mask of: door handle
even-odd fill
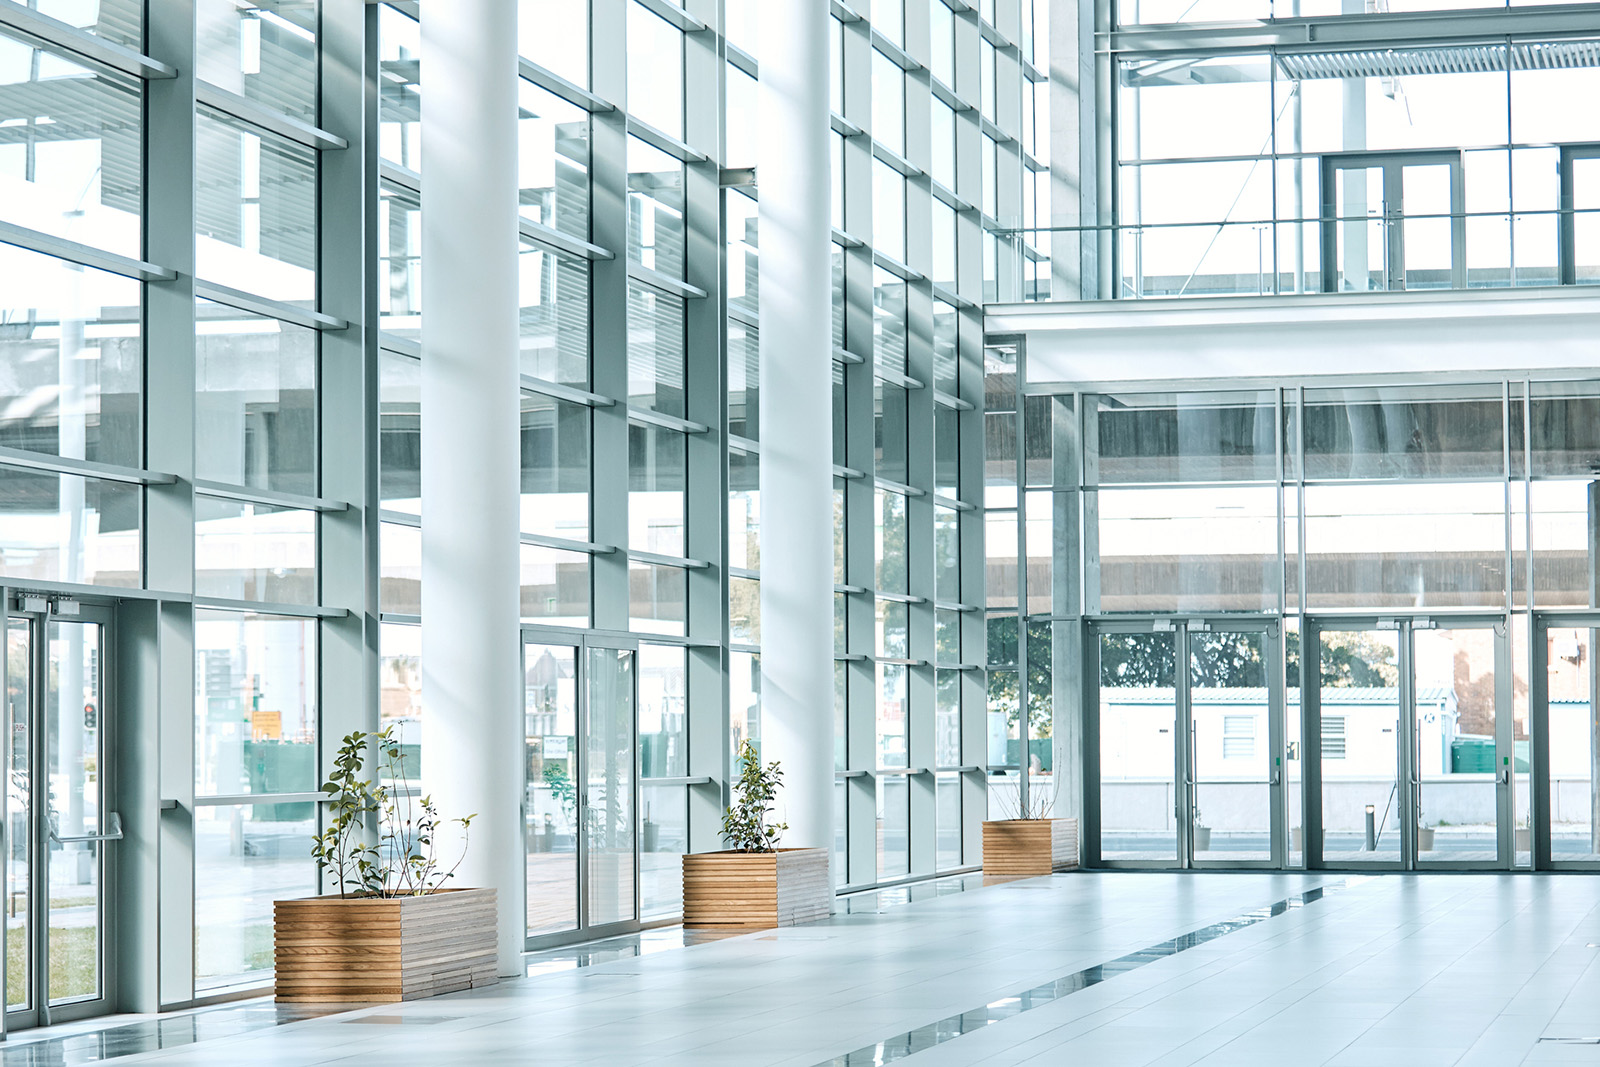
[[[51,841],[62,844],[118,841],[123,839],[124,835],[119,813],[112,812],[107,815],[107,832],[100,834],[61,836],[57,833],[55,818],[50,819],[49,837]]]

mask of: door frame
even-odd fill
[[[1575,184],[1574,163],[1580,159],[1600,159],[1600,143],[1579,143],[1560,145],[1559,168],[1560,191],[1558,241],[1559,284],[1576,285],[1576,268],[1577,262]]]
[[[1305,816],[1305,862],[1307,870],[1414,871],[1513,870],[1514,858],[1514,744],[1513,667],[1511,659],[1509,617],[1502,613],[1442,613],[1416,612],[1351,616],[1308,614],[1302,620],[1301,685],[1304,808]],[[1415,634],[1419,630],[1485,629],[1493,632],[1495,665],[1495,760],[1512,759],[1509,782],[1496,771],[1496,860],[1423,860],[1417,848],[1417,818],[1422,806],[1416,712]],[[1362,632],[1396,632],[1399,705],[1396,780],[1407,787],[1397,794],[1401,844],[1397,861],[1380,860],[1343,867],[1330,867],[1324,860],[1320,660],[1323,632]]]
[[[1553,833],[1550,762],[1549,706],[1549,660],[1548,631],[1553,628],[1587,629],[1600,632],[1600,610],[1534,611],[1530,619],[1530,689],[1529,712],[1531,864],[1535,871],[1600,871],[1600,859],[1560,860],[1554,856],[1552,845]],[[1595,706],[1600,693],[1591,688],[1591,707]],[[1595,652],[1595,633],[1591,633],[1590,654]],[[1591,800],[1597,786],[1591,779]]]
[[[1275,615],[1183,614],[1148,616],[1119,616],[1087,620],[1085,670],[1085,828],[1083,836],[1086,866],[1152,870],[1283,869],[1288,861],[1283,665],[1283,626]],[[1269,827],[1269,858],[1262,860],[1196,859],[1192,831],[1197,781],[1191,692],[1190,635],[1197,632],[1254,633],[1262,634],[1267,688]],[[1103,820],[1100,754],[1100,652],[1102,635],[1172,633],[1174,661],[1174,761],[1172,776],[1176,852],[1171,860],[1103,859]]]
[[[31,682],[27,696],[35,720],[28,739],[30,764],[41,769],[50,731],[41,727],[48,662],[48,626],[54,621],[96,624],[100,627],[98,732],[101,752],[96,764],[103,823],[90,838],[98,845],[97,957],[100,995],[53,1006],[49,1000],[49,874],[50,830],[36,801],[29,806],[34,815],[26,829],[30,852],[29,889],[31,901],[28,929],[29,949],[35,963],[29,989],[30,1008],[10,1010],[8,953],[0,953],[0,1038],[9,1033],[110,1014],[118,998],[117,923],[117,850],[104,846],[122,838],[120,826],[110,827],[120,807],[112,754],[117,743],[115,602],[52,594],[33,594],[0,585],[0,619],[4,619],[4,632],[0,634],[0,692],[8,695],[0,714],[0,728],[6,741],[0,747],[0,778],[7,787],[0,790],[0,856],[3,860],[5,890],[8,900],[12,851],[10,797],[13,738],[9,699],[9,634],[12,621],[25,621],[29,633]],[[62,602],[75,604],[75,615],[58,611]],[[37,773],[29,781],[37,797]]]
[[[1403,176],[1405,166],[1450,165],[1451,231],[1451,289],[1466,288],[1466,231],[1463,151],[1459,149],[1343,152],[1326,154],[1320,158],[1322,264],[1323,292],[1339,292],[1335,281],[1339,273],[1339,225],[1349,221],[1340,218],[1337,209],[1337,171],[1381,169],[1383,173],[1383,220],[1385,284],[1384,291],[1405,291]]]
[[[639,862],[640,845],[639,822],[641,785],[638,719],[639,713],[639,637],[635,635],[575,632],[525,624],[520,629],[519,661],[521,672],[519,688],[526,685],[526,650],[530,644],[569,647],[575,650],[574,766],[573,780],[577,795],[574,856],[575,860],[576,925],[571,930],[524,936],[526,952],[630,933],[676,920],[646,924],[639,922],[640,906]],[[633,919],[597,925],[589,925],[588,878],[588,845],[585,824],[588,767],[586,719],[588,708],[588,650],[609,649],[634,653],[632,716],[633,770],[629,798],[635,824],[633,838]],[[527,909],[524,897],[523,913],[525,926]],[[526,832],[524,828],[523,846],[526,857]],[[525,806],[527,782],[523,784]],[[526,895],[526,872],[522,879]],[[522,819],[525,828],[526,808]]]

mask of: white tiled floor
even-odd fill
[[[1119,873],[1059,875],[928,899],[875,914],[839,915],[827,923],[749,935],[510,982],[488,990],[351,1013],[119,1060],[131,1064],[437,1067],[501,1064],[810,1066],[1083,969],[1347,877],[1252,874],[1171,875]],[[1559,1039],[1600,1039],[1600,878],[1579,876],[1388,875],[1353,879],[1324,898],[1110,979],[912,1057],[917,1067],[1085,1064],[1310,1065],[1600,1063],[1600,1046]]]

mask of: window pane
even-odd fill
[[[958,497],[959,475],[959,428],[960,414],[956,409],[938,405],[934,411],[935,435],[935,488],[937,492],[953,497]]]
[[[688,820],[688,787],[652,784],[645,780],[640,786],[641,812],[639,875],[640,918],[645,921],[675,917],[682,913],[682,855],[687,852]]]
[[[681,139],[683,133],[683,33],[636,1],[628,5],[627,89],[629,113],[668,134]]]
[[[1379,387],[1356,390],[1307,390],[1304,414],[1305,472],[1307,479],[1376,478],[1446,479],[1459,476],[1499,476],[1505,471],[1503,402],[1499,385],[1484,387],[1431,387],[1427,390]]]
[[[903,659],[909,656],[909,606],[903,602],[879,599],[876,603],[876,639],[875,648],[878,655],[890,658]]]
[[[316,300],[317,176],[315,151],[203,111],[196,118],[195,139],[196,163],[196,274],[203,279],[267,298],[310,305]]]
[[[640,647],[639,708],[639,730],[641,753],[641,773],[644,778],[679,777],[687,775],[687,649],[677,646],[642,643]]]
[[[632,406],[679,417],[685,416],[686,301],[682,298],[664,295],[641,286],[630,285],[628,292],[628,403]]]
[[[1255,487],[1100,491],[1098,495],[1098,535],[1101,548],[1100,610],[1108,612],[1186,610],[1269,611],[1276,608],[1279,584],[1276,492],[1269,486]],[[1030,527],[1034,525],[1031,511],[1039,509],[1046,524],[1050,522],[1049,494],[1029,494]],[[1036,590],[1030,582],[1030,611],[1040,601],[1048,609],[1048,587]],[[1030,556],[1039,536],[1030,528]],[[1036,551],[1048,552],[1048,542]]]
[[[899,768],[908,766],[908,750],[907,691],[908,669],[905,665],[880,663],[876,665],[878,698],[876,725],[877,741],[877,768]]]
[[[590,0],[518,0],[518,38],[520,55],[582,87],[590,86],[589,32]]]
[[[316,561],[317,557],[316,514],[309,511],[195,495],[195,591],[197,595],[272,603],[313,605],[317,603]]]
[[[576,838],[578,822],[577,687],[576,647],[527,643],[523,649],[526,759],[527,763],[527,931],[529,935],[572,929],[578,924]]]
[[[224,796],[315,791],[318,787],[317,746],[316,659],[317,621],[232,612],[199,610],[195,612],[196,682],[195,747],[197,796]],[[307,810],[299,817],[311,821],[314,812]]]
[[[726,99],[726,158],[723,165],[729,168],[755,167],[758,155],[758,81],[730,62],[727,66]]]
[[[730,721],[730,751],[735,753],[746,739],[751,740],[760,752],[761,739],[759,705],[760,683],[760,657],[756,653],[729,651]]]
[[[872,70],[873,135],[877,141],[898,154],[904,155],[905,146],[905,73],[891,58],[874,49]]]
[[[629,561],[629,626],[635,632],[682,636],[686,633],[687,605],[687,573],[683,568]]]
[[[881,489],[877,491],[877,519],[876,535],[877,589],[882,592],[908,593],[907,539],[908,531],[905,495]]]
[[[757,330],[730,318],[727,322],[728,348],[728,431],[731,435],[759,441],[759,335]]]
[[[318,4],[314,3],[269,3],[262,5],[242,0],[203,0],[196,6],[197,36],[197,76],[202,80],[314,125],[316,120]]]
[[[882,160],[873,159],[873,244],[875,249],[897,260],[905,260],[905,180],[901,173]]]
[[[1435,483],[1423,484],[1306,486],[1304,493],[1308,607],[1430,608],[1479,606],[1501,608],[1506,602],[1505,543],[1505,490],[1502,483]]]
[[[141,493],[138,486],[67,475],[37,474],[8,468],[0,479],[0,574],[10,577],[72,583],[139,588],[142,574],[141,517]],[[80,537],[63,538],[60,532],[64,527],[82,532]]]
[[[235,985],[270,982],[274,960],[274,901],[317,895],[317,869],[311,857],[312,840],[317,831],[314,803],[199,806],[194,809],[194,954],[196,991],[201,993]]]
[[[936,779],[937,801],[936,823],[937,829],[936,856],[936,869],[943,870],[961,866],[962,853],[961,819],[962,805],[962,776],[958,773],[940,773]]]
[[[728,190],[725,199],[728,251],[727,274],[727,298],[729,306],[755,316],[759,313],[758,297],[759,289],[758,246],[758,206],[756,201],[735,190]]]
[[[140,283],[7,245],[0,247],[0,381],[0,446],[130,467],[142,466],[142,359]]]
[[[877,778],[878,824],[878,875],[883,879],[899,877],[909,873],[909,790],[907,777],[902,775]]]
[[[876,443],[876,476],[904,484],[907,480],[908,442],[908,410],[907,389],[877,379],[874,384],[876,407],[875,427]]]
[[[101,0],[96,4],[85,4],[77,0],[35,0],[29,6],[51,17],[110,41],[135,49],[142,47],[144,38],[143,0]]]
[[[142,100],[136,87],[0,33],[0,83],[8,86],[4,124],[10,128],[0,151],[0,220],[137,258],[144,248],[141,235],[143,146]]]
[[[420,102],[420,64],[421,46],[420,29],[417,21],[401,13],[389,4],[381,4],[379,10],[380,64],[382,74],[380,85],[380,153],[382,158],[414,171],[421,171]],[[568,0],[549,0],[555,3],[566,4]]]
[[[1276,476],[1277,439],[1277,394],[1275,390],[1247,393],[1101,395],[1092,432],[1096,435],[1098,468],[1091,466],[1089,477],[1100,484],[1151,482],[1275,480]]]
[[[934,544],[936,567],[936,597],[940,602],[961,602],[960,563],[960,536],[958,512],[952,508],[937,506],[935,510]]]
[[[931,71],[945,86],[953,88],[955,83],[955,25],[954,12],[941,0],[930,0],[930,13],[932,43],[931,54],[932,63]]]
[[[524,374],[587,390],[590,380],[590,268],[587,261],[571,259],[525,245],[521,249],[519,277],[521,368]]]
[[[907,368],[907,284],[900,276],[881,268],[874,268],[874,351],[877,365],[903,374]]]
[[[379,304],[382,330],[415,341],[421,339],[421,246],[422,238],[419,195],[411,190],[384,182],[380,187],[378,207]]]
[[[196,303],[196,473],[201,479],[308,495],[318,494],[317,419],[318,339],[314,330],[202,300]]]
[[[524,80],[519,82],[519,174],[521,216],[584,240],[589,239],[589,114]]]
[[[892,42],[904,47],[904,0],[871,0],[871,18],[872,26]]]
[[[521,433],[521,531],[581,541],[589,541],[590,411],[586,406],[527,392],[522,394]]]
[[[385,614],[419,615],[421,611],[421,573],[422,533],[420,528],[396,523],[382,523],[380,527],[380,610]]]
[[[420,744],[422,711],[421,684],[421,626],[382,622],[380,628],[380,726],[394,726],[406,751],[407,771],[421,778]],[[416,759],[409,754],[415,750]]]
[[[932,200],[932,282],[943,287],[954,293],[957,288],[957,218],[954,209],[938,198]],[[942,304],[938,307],[949,307]]]
[[[629,212],[628,253],[631,260],[675,278],[683,277],[685,233],[683,165],[679,160],[635,137],[629,137],[627,150]]]
[[[520,548],[520,586],[521,616],[524,621],[536,621],[554,625],[584,627],[590,625],[590,557],[586,554],[523,544]]]
[[[757,580],[739,577],[729,577],[729,639],[734,643],[759,646],[761,641],[760,584]]]
[[[759,455],[730,449],[728,456],[729,472],[729,538],[728,563],[730,567],[747,570],[760,570],[760,522]]]
[[[686,437],[683,433],[651,425],[634,423],[629,426],[630,461],[629,478],[629,549],[676,556],[684,555]]]
[[[380,381],[379,414],[380,494],[383,508],[420,516],[420,412],[421,404],[420,361],[389,352],[380,352]]]

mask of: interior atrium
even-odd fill
[[[1600,86],[1600,4],[1471,0],[299,0],[0,0],[0,618],[4,623],[2,1066],[123,1060],[168,1064],[886,1064],[1600,1064]],[[449,901],[435,889],[484,891],[477,976],[427,999],[296,996],[288,900]],[[784,851],[766,857],[778,919],[700,922],[697,857],[746,854],[730,819],[772,761],[781,847],[814,858],[821,913],[788,912]],[[346,968],[415,970],[411,935],[344,951]],[[1042,871],[1005,867],[1004,850],[1044,823]],[[336,777],[380,730],[384,758]]]

